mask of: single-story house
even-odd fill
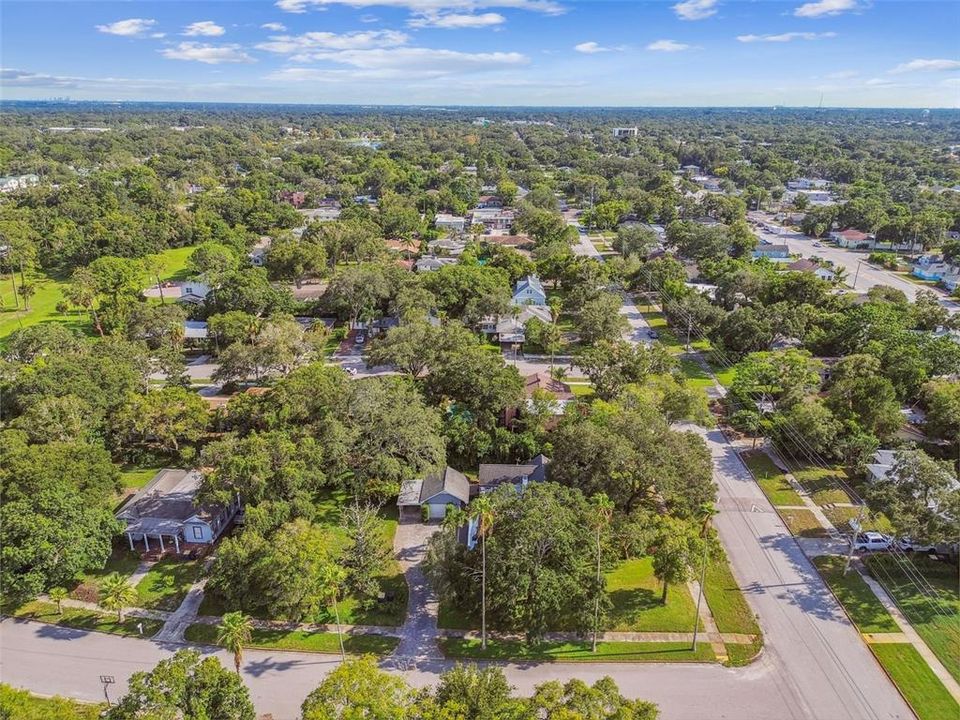
[[[306,192],[302,191],[287,190],[283,190],[278,193],[277,198],[278,202],[283,202],[289,204],[298,209],[303,205],[306,200]]]
[[[256,267],[263,267],[266,254],[272,243],[272,239],[268,236],[260,236],[258,240],[253,246],[248,254],[248,258],[251,264]]]
[[[772,260],[779,261],[790,260],[790,254],[789,246],[784,244],[761,244],[756,247],[752,254],[753,258],[766,258]]]
[[[713,177],[702,175],[697,175],[692,178],[692,181],[698,184],[705,190],[712,192],[717,192],[721,190],[719,179]]]
[[[816,178],[808,178],[802,177],[787,182],[787,190],[819,190],[827,188],[831,184],[827,180]]]
[[[447,255],[453,257],[457,257],[461,255],[465,249],[467,244],[465,241],[447,238],[434,240],[428,243],[429,250],[434,254]]]
[[[146,551],[150,550],[150,539],[156,540],[161,551],[166,550],[164,540],[171,541],[179,554],[181,542],[205,544],[213,543],[224,531],[240,509],[240,497],[236,497],[227,505],[199,505],[195,500],[202,481],[202,475],[197,470],[175,469],[163,469],[145,486],[122,505],[115,517],[123,523],[131,550],[135,549],[135,541],[142,540]]]
[[[819,278],[828,282],[835,282],[837,272],[810,259],[801,259],[787,265],[787,270],[798,272],[812,273]]]
[[[829,235],[830,239],[835,240],[840,247],[849,248],[853,248],[866,247],[875,242],[875,236],[865,233],[853,228],[848,228],[840,231],[831,231]]]
[[[540,453],[525,464],[480,464],[477,484],[470,488],[472,498],[484,493],[492,491],[504,484],[509,484],[520,490],[530,482],[544,482],[547,478],[547,469],[551,460]]]
[[[418,259],[415,264],[415,268],[417,272],[429,272],[438,270],[445,266],[457,263],[457,258],[449,257],[440,257],[429,255],[425,255]]]
[[[527,235],[521,234],[516,235],[484,235],[480,237],[481,242],[503,246],[510,247],[517,249],[522,248],[531,248],[534,244],[533,240]]]
[[[439,230],[446,230],[452,232],[464,232],[466,225],[466,219],[465,217],[444,213],[437,213],[434,219],[434,225]]]
[[[338,205],[334,206],[325,206],[308,209],[299,209],[300,214],[304,216],[308,222],[327,222],[339,220],[341,213],[341,209]]]
[[[936,262],[922,262],[923,258],[912,268],[912,275],[921,279],[929,281],[938,282],[951,275],[956,275],[958,272],[958,268],[942,261]]]
[[[518,281],[513,294],[511,302],[515,305],[526,305],[545,306],[547,300],[545,291],[539,278],[535,275],[530,275],[525,278]]]
[[[208,338],[208,327],[207,322],[203,321],[186,320],[184,323],[184,340],[203,340]]]
[[[427,508],[427,518],[435,520],[444,519],[449,505],[462,509],[470,500],[470,483],[467,477],[458,471],[448,466],[442,470],[429,473],[424,478],[411,480],[403,483],[397,502],[401,521],[420,521],[423,517],[423,507]]]

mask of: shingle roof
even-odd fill
[[[423,481],[420,494],[420,502],[423,503],[442,493],[446,493],[460,500],[464,503],[469,502],[470,492],[470,483],[466,476],[454,469],[447,466],[441,471],[428,474]]]
[[[486,488],[495,487],[505,483],[515,484],[520,483],[523,477],[533,482],[546,481],[546,468],[550,461],[542,454],[535,457],[525,464],[480,464],[478,476],[479,485]]]

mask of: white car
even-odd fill
[[[853,547],[855,551],[882,551],[889,550],[893,544],[893,538],[889,536],[876,532],[870,531],[856,535],[853,541]]]
[[[928,554],[936,551],[936,545],[913,540],[910,538],[900,538],[895,543],[897,548],[905,552],[911,552],[924,553]]]

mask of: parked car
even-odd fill
[[[655,330],[651,329],[647,331],[647,333],[648,337],[652,339],[658,339],[659,335]]]
[[[355,340],[356,344],[361,345],[365,343],[365,335],[362,333],[358,334],[357,333]]]
[[[911,538],[901,538],[896,541],[896,547],[905,552],[929,553],[936,552],[937,548],[936,545],[912,540]]]
[[[816,241],[813,243],[813,247],[822,247],[822,243]]]
[[[871,532],[860,533],[856,536],[853,542],[853,547],[855,551],[882,551],[889,550],[893,544],[893,537],[876,532]]]

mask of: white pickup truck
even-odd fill
[[[892,546],[894,541],[892,537],[877,532],[870,531],[857,534],[853,540],[853,549],[856,551],[882,551],[889,550]]]

